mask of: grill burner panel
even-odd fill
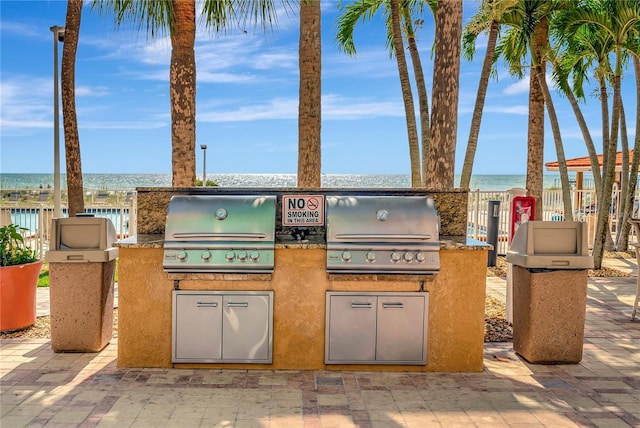
[[[328,250],[327,255],[328,270],[337,273],[358,273],[369,272],[394,274],[395,273],[417,273],[415,274],[435,273],[439,268],[439,254],[435,251],[426,251],[422,250],[412,251],[406,248],[393,250],[382,250],[371,248],[363,250],[353,249],[333,250]]]
[[[189,196],[179,195],[172,198],[169,204],[165,234],[163,268],[169,272],[232,273],[272,273],[274,264],[276,196],[249,196],[223,195]]]
[[[432,274],[439,271],[439,221],[433,200],[425,196],[331,196],[327,198],[327,270],[331,273],[372,273],[395,274]]]

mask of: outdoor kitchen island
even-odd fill
[[[485,284],[488,245],[466,238],[467,190],[430,191],[403,189],[326,189],[138,188],[138,235],[119,241],[119,282],[118,365],[124,367],[185,367],[249,369],[455,371],[476,372],[483,369]],[[282,198],[308,195],[327,197],[334,195],[375,196],[431,196],[440,215],[439,270],[434,274],[362,273],[331,273],[327,271],[327,245],[324,226],[301,228],[282,225]],[[164,231],[169,201],[173,195],[277,195],[274,269],[271,273],[167,272],[163,267],[165,237]],[[258,359],[254,362],[175,362],[173,333],[174,295],[178,293],[212,296],[241,295],[246,292],[267,296],[272,306],[270,316],[259,327],[268,326],[270,362]],[[417,352],[425,355],[406,362],[373,361],[340,363],[326,359],[328,302],[332,296],[353,295],[381,301],[390,295],[392,306],[402,299],[425,302],[424,318],[418,313],[412,326],[398,329],[399,336],[415,327]],[[204,325],[189,329],[198,341],[211,341],[212,325]],[[227,334],[235,328],[232,321]]]

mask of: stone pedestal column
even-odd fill
[[[115,259],[107,262],[61,263],[50,263],[50,299],[51,321],[51,339],[52,347],[55,352],[99,352],[108,344],[112,336],[113,322]]]
[[[560,270],[533,272],[519,266],[513,266],[513,347],[516,352],[531,363],[578,363],[582,360],[586,306],[588,270]]]

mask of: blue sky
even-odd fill
[[[207,144],[207,173],[295,173],[297,168],[298,17],[281,14],[277,28],[272,33],[236,31],[216,36],[200,25],[196,42],[197,80],[197,146]],[[169,173],[171,169],[171,142],[168,76],[171,45],[167,37],[152,39],[130,27],[114,29],[112,17],[103,15],[84,6],[76,66],[76,91],[83,173]],[[338,50],[335,40],[336,1],[323,1],[322,173],[409,173],[409,160],[404,113],[396,64],[385,49],[385,32],[379,20],[357,25],[356,34],[357,57],[350,57]],[[1,173],[51,173],[53,169],[53,39],[50,26],[65,26],[66,1],[0,1],[0,101]],[[519,82],[498,66],[498,80],[490,81],[473,174],[525,174],[526,152],[528,78]],[[474,62],[461,61],[456,174],[461,171],[486,40],[480,38]],[[567,158],[585,156],[587,152],[568,101],[554,93]],[[427,14],[418,41],[429,92],[431,96],[433,17]],[[625,75],[623,91],[631,140],[635,129],[635,82],[630,68]],[[601,135],[599,101],[591,96],[583,110],[598,147]],[[544,162],[556,160],[551,129],[547,126]],[[465,24],[478,6],[476,1],[464,1]],[[197,172],[202,173],[202,151],[197,149]]]

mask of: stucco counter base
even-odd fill
[[[459,249],[443,249],[440,254],[441,272],[428,280],[418,277],[407,279],[380,276],[372,280],[371,275],[338,278],[325,272],[326,254],[323,248],[286,248],[276,249],[273,275],[243,275],[233,276],[199,275],[192,279],[176,279],[162,270],[163,250],[160,245],[145,246],[121,246],[119,256],[119,314],[118,365],[122,367],[193,367],[249,369],[450,371],[477,372],[483,369],[485,278],[488,246],[479,250]],[[325,338],[325,297],[327,291],[359,291],[376,292],[399,291],[421,291],[429,292],[427,355],[427,366],[329,365],[324,364]],[[269,365],[259,364],[171,364],[172,291],[176,285],[183,290],[274,290],[273,349],[273,363]]]

